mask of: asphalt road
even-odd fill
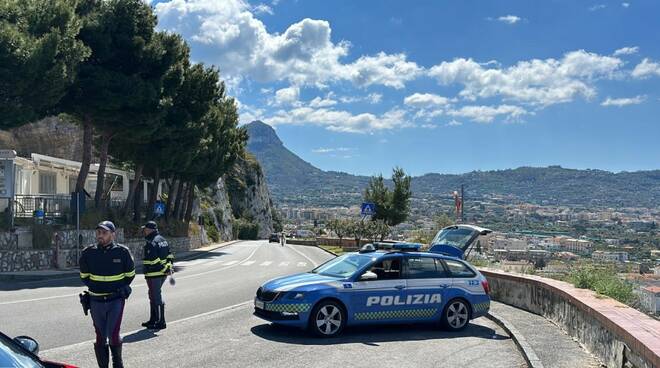
[[[477,319],[463,332],[456,334],[440,330],[432,326],[408,325],[350,328],[339,338],[327,340],[311,337],[301,330],[278,327],[252,316],[252,299],[258,286],[267,280],[279,276],[309,270],[333,256],[317,248],[291,245],[284,247],[263,241],[239,242],[211,252],[201,258],[177,263],[176,286],[165,284],[164,295],[167,307],[168,329],[158,332],[146,331],[139,324],[147,318],[148,304],[144,280],[139,274],[133,284],[134,291],[126,306],[122,328],[125,362],[127,367],[244,367],[248,366],[287,367],[366,366],[391,367],[473,367],[477,364],[492,367],[524,367],[524,361],[504,331],[484,318]],[[91,319],[82,314],[77,295],[83,288],[77,279],[15,285],[0,285],[0,330],[11,336],[27,334],[40,341],[42,357],[88,367],[95,366],[91,342],[94,336]]]

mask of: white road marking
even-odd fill
[[[180,280],[203,275],[210,273],[221,271],[231,268],[241,262],[249,260],[257,251],[260,247],[256,247],[252,253],[248,257],[241,260],[235,261],[231,261],[225,264],[221,267],[208,271],[190,275],[176,277],[177,280]],[[0,305],[16,304],[36,301],[47,300],[62,298],[73,297],[78,295],[78,293],[73,294],[68,294],[37,298],[29,299],[25,299],[13,301],[5,302],[0,302]],[[131,285],[133,289],[146,286],[146,283],[143,284]]]
[[[283,267],[288,266],[290,262],[280,262],[278,266]]]
[[[249,266],[255,263],[257,261],[247,261],[240,264],[243,266]]]
[[[319,264],[310,258],[306,255],[296,249],[290,245],[287,245],[287,247],[291,249],[311,262],[314,266],[315,267],[317,267]]]
[[[272,264],[274,262],[270,261],[266,261],[262,263],[261,262],[260,266],[268,266]]]
[[[297,265],[299,267],[306,267],[307,263],[305,262],[298,262]]]
[[[176,324],[213,314],[235,309],[249,305],[253,304],[253,300],[249,300],[244,302],[203,313],[191,316],[170,322],[167,322],[169,325]],[[82,342],[58,347],[46,350],[40,352],[40,354],[56,353],[60,351],[64,351],[76,347],[82,347],[94,342],[95,339]],[[128,332],[122,334],[122,337],[128,336],[144,330],[144,328],[140,328],[140,329]]]

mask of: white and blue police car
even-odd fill
[[[488,282],[482,274],[459,256],[457,250],[464,252],[479,235],[489,230],[461,225],[441,230],[435,239],[452,239],[445,244],[432,243],[431,251],[425,252],[418,251],[420,244],[410,243],[393,243],[386,250],[383,243],[368,244],[358,252],[345,254],[329,261],[307,273],[296,274],[271,280],[259,287],[254,300],[254,314],[263,319],[278,324],[307,328],[316,335],[323,337],[338,336],[346,325],[389,323],[438,322],[450,330],[463,330],[470,320],[484,315],[488,312],[490,303]],[[447,232],[461,233],[453,236]]]

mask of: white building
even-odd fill
[[[592,254],[592,259],[603,262],[615,262],[622,263],[628,261],[628,252],[620,251],[594,251]]]
[[[660,286],[647,286],[640,289],[640,303],[643,309],[648,312],[652,314],[660,314]]]

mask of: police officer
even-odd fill
[[[131,292],[130,284],[135,276],[135,271],[133,258],[128,248],[115,242],[115,225],[109,221],[103,221],[96,226],[96,236],[97,244],[89,246],[83,250],[79,262],[81,279],[88,288],[88,292],[90,296],[90,310],[96,334],[96,341],[94,345],[95,354],[100,368],[108,368],[109,363],[108,340],[112,359],[112,368],[123,368],[122,353],[122,343],[120,335],[120,329],[125,303]]]
[[[148,293],[150,304],[150,319],[141,325],[150,329],[166,329],[165,312],[165,306],[162,297],[162,286],[168,274],[172,274],[172,265],[174,257],[171,253],[167,242],[164,237],[159,234],[156,222],[150,220],[142,227],[146,242],[144,248],[144,254],[143,258],[144,272],[148,288]]]

